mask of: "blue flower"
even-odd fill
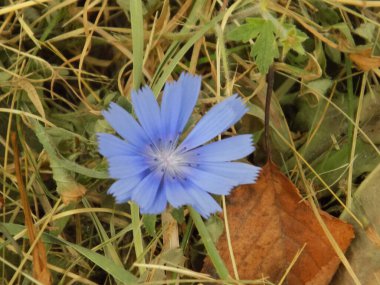
[[[205,217],[222,209],[210,194],[227,195],[236,185],[254,183],[260,168],[249,164],[231,161],[243,158],[254,151],[251,135],[240,135],[203,145],[226,130],[240,120],[247,110],[241,98],[236,95],[231,96],[215,106],[205,114],[185,138],[181,137],[195,105],[200,91],[201,83],[201,77],[183,73],[177,81],[166,83],[160,107],[149,87],[143,87],[140,91],[132,91],[132,103],[138,122],[125,110],[115,103],[111,103],[108,110],[101,112],[108,122],[122,138],[104,133],[98,133],[99,152],[108,159],[110,177],[117,179],[107,192],[113,195],[118,203],[122,203],[132,200],[140,206],[141,213],[158,214],[165,210],[168,202],[175,208],[185,205],[190,205]]]

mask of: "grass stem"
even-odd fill
[[[190,207],[189,206],[190,214],[198,231],[204,245],[206,249],[208,256],[211,260],[218,274],[221,279],[226,280],[230,279],[230,275],[228,270],[224,262],[220,256],[218,251],[200,215],[197,211]]]

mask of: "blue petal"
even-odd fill
[[[186,204],[192,204],[193,200],[178,180],[178,178],[174,179],[170,176],[165,174],[163,188],[164,188],[166,195],[167,198],[169,202],[173,207],[177,208]]]
[[[211,214],[222,210],[219,204],[207,193],[196,187],[192,187],[188,189],[186,189],[189,194],[194,200],[194,204],[190,205],[205,218],[208,218]]]
[[[143,177],[141,175],[137,175],[131,177],[127,179],[122,179],[117,181],[112,184],[108,191],[108,194],[112,194],[115,197],[116,203],[122,203],[126,202],[131,199],[132,192],[135,186],[141,181]]]
[[[97,133],[98,144],[99,146],[99,151],[103,156],[108,157],[123,155],[134,155],[138,152],[135,146],[132,145],[123,140],[120,139],[113,135],[104,133]]]
[[[107,111],[101,112],[108,122],[116,131],[120,135],[126,140],[130,143],[134,145],[139,146],[146,143],[147,139],[146,135],[141,127],[131,115],[124,109],[115,103],[111,102]]]
[[[189,150],[194,148],[205,143],[226,130],[238,121],[245,114],[247,110],[241,98],[237,97],[237,95],[233,95],[220,103],[216,105],[200,120],[190,133],[181,144],[179,147],[181,149],[185,149]]]
[[[239,162],[206,162],[204,163],[200,163],[199,168],[200,169],[211,174],[211,173],[220,177],[223,177],[227,179],[233,180],[235,186],[242,184],[249,184],[255,182],[260,172],[260,168],[253,165],[248,164]]]
[[[161,118],[159,106],[154,95],[152,91],[149,87],[145,86],[141,90],[137,91],[133,91],[131,95],[132,99],[132,103],[137,117],[141,125],[152,142],[156,143],[162,135]]]
[[[161,106],[161,114],[165,130],[166,138],[174,140],[178,134],[182,132],[189,118],[196,103],[201,87],[201,77],[192,75],[187,73],[182,73],[178,81],[166,84],[163,92],[163,96]]]
[[[241,135],[233,137],[214,142],[209,144],[192,150],[186,153],[185,156],[189,155],[189,160],[194,159],[199,162],[208,161],[227,161],[236,160],[245,157],[254,151],[254,147],[252,144],[252,135]]]
[[[222,177],[209,172],[197,168],[199,167],[181,167],[181,171],[183,176],[191,183],[195,185],[205,191],[211,193],[221,195],[225,195],[229,194],[232,188],[238,184],[235,180],[228,178]]]
[[[166,196],[164,190],[160,188],[158,191],[153,204],[148,208],[140,208],[141,213],[146,214],[159,214],[163,212],[166,208],[167,204],[167,201]]]
[[[122,155],[124,156],[115,156],[108,158],[109,167],[109,171],[110,177],[117,179],[121,179],[130,177],[138,174],[146,170],[149,166],[143,158],[138,156],[128,156]]]
[[[161,103],[161,115],[163,127],[164,136],[166,140],[174,140],[178,134],[179,125],[178,124],[181,108],[181,98],[182,100],[181,91],[181,86],[178,81],[174,82],[166,83],[164,88],[163,95]]]
[[[154,204],[157,193],[161,185],[162,177],[163,177],[163,173],[159,171],[152,171],[133,189],[132,200],[134,201],[142,208],[148,213],[150,209]]]
[[[186,125],[191,115],[199,95],[201,86],[201,76],[197,76],[186,73],[182,73],[179,79],[179,83],[181,84],[182,88],[182,96],[181,111],[181,115],[179,119],[179,132],[182,132]]]

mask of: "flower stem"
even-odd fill
[[[205,247],[208,255],[212,262],[220,278],[226,280],[230,279],[229,272],[224,262],[220,256],[218,251],[215,245],[212,240],[210,235],[201,217],[198,212],[191,207],[189,207],[190,213],[191,216],[202,240]]]
[[[179,247],[178,229],[178,225],[177,221],[172,217],[170,206],[162,213],[161,219],[162,218],[163,238],[163,244],[164,248],[163,249],[164,251],[177,248]]]

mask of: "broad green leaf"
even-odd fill
[[[380,276],[380,252],[379,248],[380,236],[380,210],[379,206],[380,202],[379,190],[380,172],[380,165],[378,165],[367,177],[361,184],[353,196],[352,212],[362,221],[364,228],[362,228],[354,222],[350,215],[345,211],[342,213],[341,218],[353,224],[355,228],[355,234],[356,236],[347,253],[347,257],[353,270],[356,274],[362,284],[371,285],[379,284]],[[352,283],[350,275],[342,268],[338,273],[332,283],[334,285],[343,285]]]
[[[340,64],[342,63],[342,59],[341,55],[342,55],[340,51],[327,45],[325,47],[325,53],[328,58],[332,60],[332,62],[337,63],[335,64]]]
[[[331,6],[327,4],[323,1],[317,0],[312,0],[311,3],[316,9],[315,11],[316,11],[313,16],[315,17],[316,21],[321,23],[323,26],[327,26],[337,24],[340,20],[340,18],[336,10],[334,10],[333,6]]]
[[[251,51],[251,55],[255,60],[259,70],[261,74],[266,74],[268,71],[270,66],[273,62],[279,55],[278,47],[276,42],[275,33],[275,28],[271,21],[265,21],[260,27],[260,32],[257,38],[255,43],[252,47]]]
[[[369,42],[371,42],[374,40],[375,36],[376,28],[377,28],[375,24],[373,23],[367,22],[369,23],[363,23],[357,28],[356,28],[354,32],[361,37],[365,39]]]
[[[333,148],[320,155],[320,157],[313,161],[312,165],[315,170],[329,185],[333,185],[338,182],[345,179],[344,173],[347,171],[346,163],[351,151],[349,144],[345,143],[338,150]],[[352,175],[354,180],[364,174],[372,171],[380,162],[380,157],[375,152],[369,144],[365,143],[362,139],[358,138],[356,146],[355,158]]]
[[[257,37],[261,30],[261,26],[265,23],[265,20],[260,18],[247,18],[246,21],[247,23],[233,29],[228,33],[227,34],[227,39],[231,40],[236,41],[248,42],[251,39],[253,39]]]
[[[307,35],[299,30],[293,25],[284,25],[284,28],[287,30],[286,37],[280,39],[280,41],[283,47],[283,54],[285,55],[290,51],[288,50],[293,50],[302,55],[305,54],[305,51],[302,45],[302,44],[308,37]]]
[[[247,23],[233,29],[228,33],[227,34],[227,39],[230,40],[237,41],[248,42],[250,39],[255,38],[258,36],[260,30],[255,26]]]
[[[213,215],[205,222],[207,229],[213,242],[216,243],[221,235],[223,234],[224,230],[224,224],[223,220],[219,217],[215,215]]]
[[[184,223],[185,221],[185,219],[183,207],[179,207],[181,208],[176,208],[172,209],[171,213],[174,219],[180,224]]]
[[[147,215],[143,215],[143,224],[145,228],[150,236],[154,237],[156,233],[156,225],[157,217],[156,215],[152,215],[146,214]]]

